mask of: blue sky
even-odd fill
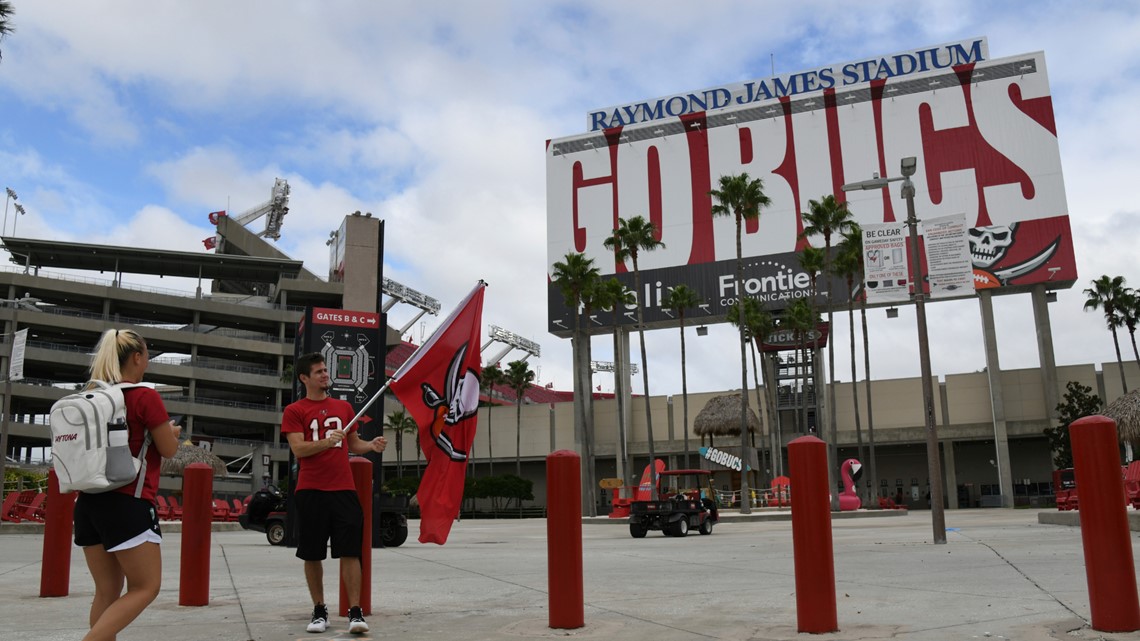
[[[1140,67],[1140,9],[1130,2],[873,2],[715,2],[696,7],[690,2],[482,2],[118,1],[70,3],[14,0],[16,32],[0,43],[0,183],[17,191],[28,214],[19,221],[16,235],[196,251],[213,231],[205,215],[220,208],[238,212],[265,201],[276,176],[290,180],[293,201],[277,246],[319,273],[327,270],[326,236],[352,210],[369,211],[387,220],[387,275],[453,306],[481,276],[489,282],[485,320],[541,343],[539,382],[569,388],[569,344],[546,334],[544,140],[583,132],[588,109],[769,75],[771,64],[781,73],[978,36],[988,36],[991,58],[1045,50],[1081,280],[1051,307],[1058,364],[1112,361],[1112,342],[1099,315],[1081,312],[1081,288],[1101,273],[1118,274],[1140,287],[1135,261],[1140,215],[1128,188],[1140,171],[1135,154]],[[978,304],[953,301],[930,306],[934,372],[942,375],[983,369]],[[917,376],[913,311],[904,308],[897,321],[873,312],[871,344],[880,350],[875,377]],[[722,325],[688,346],[690,390],[728,389],[740,382],[723,363],[735,354],[732,330]],[[1034,367],[1037,362],[1029,298],[1017,296],[996,301],[1003,368]],[[680,392],[675,330],[648,334],[653,393]],[[397,305],[391,322],[398,326],[414,312]],[[595,358],[608,359],[608,339],[596,339]],[[849,372],[844,350],[837,350],[837,372]],[[594,383],[610,389],[611,381],[599,374]],[[847,336],[842,317],[835,331]]]

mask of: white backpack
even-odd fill
[[[122,383],[112,385],[102,381],[91,381],[88,385],[94,387],[61,398],[52,405],[50,413],[53,464],[59,483],[61,492],[81,491],[91,493],[101,493],[124,486],[138,478],[134,496],[140,497],[145,480],[146,453],[152,438],[147,430],[139,456],[132,457],[129,446],[124,389],[138,387],[138,384]]]

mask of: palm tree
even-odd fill
[[[872,489],[876,496],[879,491],[876,463],[876,458],[871,381],[869,338],[866,310],[866,295],[859,296],[861,320],[861,328],[863,340],[865,392],[866,397],[870,468],[870,477]],[[857,224],[844,233],[844,241],[857,256],[859,261],[859,267],[858,276],[860,280],[860,288],[865,292],[865,273],[863,259],[863,238],[862,231]]]
[[[592,430],[592,414],[587,411],[590,394],[589,332],[583,328],[581,320],[581,308],[584,300],[593,296],[599,277],[599,271],[593,260],[580,253],[570,252],[562,260],[553,264],[552,280],[562,293],[565,304],[573,311],[574,323],[572,346],[574,364],[575,388],[574,400],[576,413],[575,430],[575,440],[577,448],[584,455],[583,464],[588,472],[589,452],[586,448],[588,435]],[[593,490],[587,474],[582,474],[582,497],[584,513],[594,515],[596,511]]]
[[[15,28],[10,21],[10,17],[15,13],[14,8],[11,2],[7,0],[0,0],[0,42],[6,36],[14,32]]]
[[[801,297],[794,302],[783,312],[782,323],[795,333],[797,343],[802,351],[797,372],[803,372],[803,378],[798,396],[803,407],[802,414],[802,425],[805,432],[809,429],[807,418],[807,368],[808,364],[807,353],[808,346],[806,338],[809,332],[816,327],[816,314],[809,301]]]
[[[858,449],[858,458],[861,463],[865,462],[857,388],[856,356],[854,318],[854,302],[856,295],[856,278],[862,279],[862,258],[861,231],[857,224],[850,231],[844,233],[833,268],[835,273],[845,278],[848,288],[847,306],[849,321],[849,337],[853,407]],[[872,472],[870,479],[872,489],[877,493],[877,480]],[[865,499],[870,502],[870,495]],[[870,469],[874,469],[873,462]]]
[[[841,203],[837,201],[834,195],[826,195],[820,201],[809,200],[809,212],[802,217],[806,224],[800,235],[801,239],[820,234],[824,237],[824,264],[822,272],[829,276],[831,272],[831,260],[832,236],[841,234],[855,222],[845,202]],[[830,432],[829,446],[831,463],[829,470],[833,481],[837,473],[837,426],[835,402],[834,340],[828,340],[828,409]],[[833,324],[833,297],[829,284],[827,299],[827,315],[829,332]],[[833,492],[833,503],[838,509],[838,494]]]
[[[643,382],[643,391],[645,399],[647,432],[649,444],[649,468],[651,472],[651,500],[657,500],[657,473],[655,463],[655,449],[652,422],[647,356],[644,337],[644,315],[645,297],[641,289],[638,259],[641,251],[652,251],[665,246],[657,237],[658,231],[653,224],[640,215],[627,220],[619,218],[618,225],[611,236],[604,241],[604,245],[615,252],[615,261],[623,265],[628,258],[632,263],[637,304],[637,319],[640,347]]]
[[[1123,325],[1123,321],[1120,315],[1120,308],[1125,296],[1125,279],[1121,276],[1111,277],[1103,275],[1098,279],[1091,281],[1092,287],[1084,290],[1087,297],[1084,307],[1085,311],[1102,308],[1107,326],[1112,332],[1123,391],[1127,393],[1128,389],[1125,379],[1123,366],[1117,333],[1117,329]]]
[[[619,361],[618,354],[621,349],[619,334],[620,330],[619,325],[622,314],[620,308],[636,304],[636,298],[633,292],[616,278],[609,278],[599,284],[595,291],[594,302],[599,309],[612,311],[615,363]],[[615,370],[615,402],[617,414],[619,476],[626,480],[629,475],[628,468],[629,463],[628,458],[625,420],[626,416],[625,406],[626,394],[630,381],[625,372]]]
[[[774,327],[774,321],[772,315],[764,308],[761,302],[753,298],[746,298],[744,302],[744,317],[743,321],[748,341],[751,345],[750,351],[752,356],[754,379],[754,388],[758,411],[761,406],[766,406],[767,411],[764,415],[767,419],[769,438],[772,436],[775,422],[772,416],[771,385],[764,386],[770,400],[767,404],[761,403],[760,390],[761,368],[757,361],[757,340],[762,341],[771,333]],[[732,306],[727,313],[727,320],[735,326],[739,326],[741,322],[739,315],[740,306]],[[762,446],[761,451],[761,470],[775,469],[764,463]],[[769,464],[772,460],[772,453],[775,448],[773,444],[769,442]],[[767,372],[762,375],[767,382]],[[762,436],[765,431],[761,429]]]
[[[1135,334],[1137,326],[1140,322],[1140,292],[1131,288],[1126,288],[1125,293],[1121,300],[1121,312],[1123,323],[1128,329],[1136,361],[1140,365],[1140,353],[1137,349]]]
[[[696,307],[703,302],[695,290],[683,283],[673,288],[663,301],[664,307],[674,310],[677,314],[680,332],[681,352],[681,360],[683,411],[683,429],[685,460],[685,469],[690,469],[689,454],[690,456],[688,433],[689,433],[686,362],[685,339],[684,330],[685,310]]]
[[[404,409],[398,409],[389,414],[384,424],[384,427],[391,430],[395,433],[395,442],[397,458],[397,476],[403,477],[402,466],[402,451],[403,435],[406,433],[411,435],[415,438],[417,445],[417,478],[419,475],[419,460],[418,437],[418,427],[413,417],[407,414]]]
[[[487,396],[488,402],[487,424],[488,450],[489,476],[493,476],[493,455],[491,421],[491,409],[494,405],[493,398],[493,390],[496,385],[506,384],[505,375],[497,363],[483,367],[482,377],[479,383]]]
[[[521,407],[523,403],[525,393],[535,378],[535,372],[531,370],[528,363],[524,360],[508,362],[508,369],[505,374],[506,383],[516,395],[516,476],[521,477]]]
[[[735,295],[737,302],[739,316],[744,318],[742,298],[744,298],[742,240],[744,221],[758,220],[761,209],[770,205],[772,201],[763,193],[763,183],[761,179],[751,179],[746,172],[735,176],[727,175],[719,177],[719,190],[713,190],[708,193],[717,202],[711,208],[712,217],[729,216],[735,218],[736,246]],[[741,437],[742,457],[746,453],[748,440],[747,417],[748,408],[747,393],[747,356],[745,342],[745,327],[743,323],[739,326],[740,336],[741,376]],[[741,473],[741,512],[747,514],[751,512],[750,501],[743,499],[750,495],[746,475]]]

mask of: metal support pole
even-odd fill
[[[918,242],[917,220],[914,205],[915,188],[908,175],[902,185],[902,196],[906,199],[908,217],[907,222],[913,257],[913,279],[917,321],[922,383],[923,409],[926,432],[926,444],[932,515],[933,541],[937,544],[946,544],[946,535],[940,455],[936,424],[934,418],[932,379],[924,289],[925,285]]]

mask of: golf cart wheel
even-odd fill
[[[645,524],[631,521],[629,525],[630,533],[633,538],[643,538],[646,536],[648,529]]]
[[[393,525],[383,529],[381,535],[381,541],[384,547],[398,547],[406,541],[408,534],[408,529],[406,525]]]
[[[275,521],[266,525],[266,538],[270,544],[276,546],[283,545],[285,537],[285,530],[284,523],[279,521]]]
[[[687,536],[689,529],[689,524],[687,518],[683,518],[670,525],[671,535],[677,537],[683,537]]]
[[[714,523],[711,519],[707,518],[700,525],[699,530],[700,535],[710,535],[712,532]]]

